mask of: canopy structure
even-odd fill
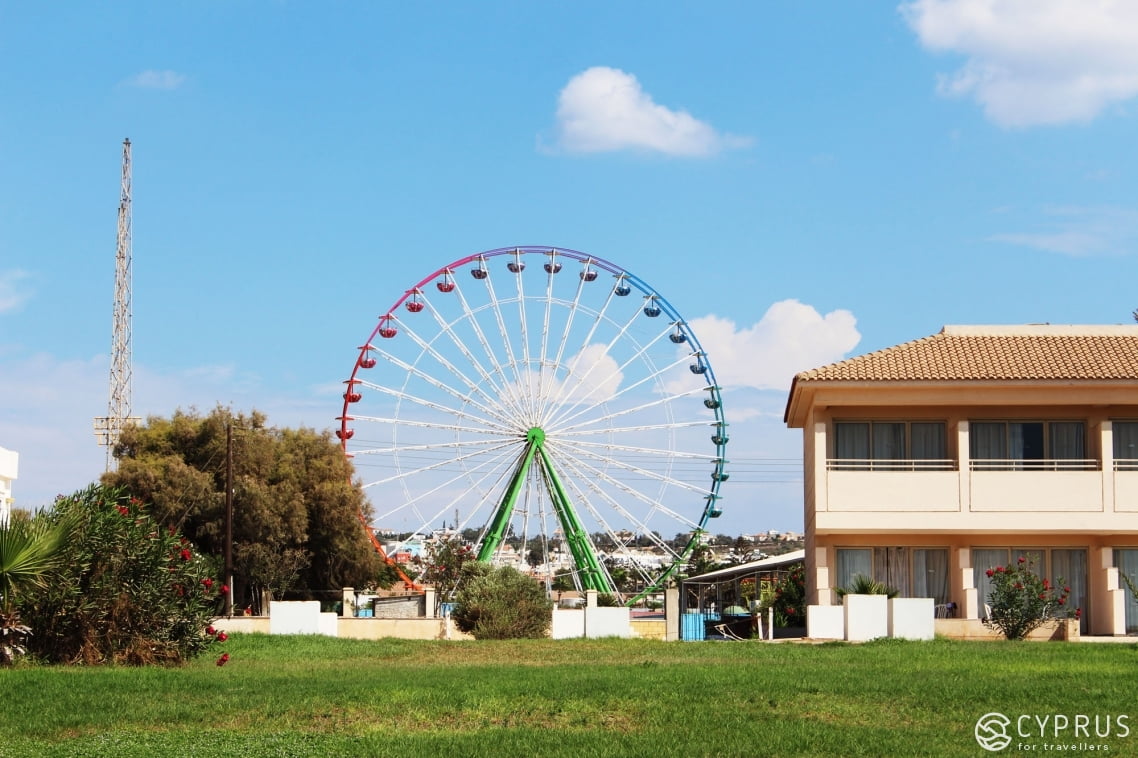
[[[741,607],[750,612],[752,601],[757,600],[760,589],[765,583],[774,583],[786,573],[792,565],[804,562],[805,551],[801,549],[787,553],[729,567],[684,579],[681,583],[681,610],[703,613],[726,612],[730,608]]]

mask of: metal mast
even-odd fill
[[[138,419],[131,416],[131,256],[132,231],[131,208],[131,144],[129,139],[124,139],[123,146],[122,174],[117,236],[116,265],[108,412],[107,416],[94,418],[95,434],[100,445],[106,446],[106,470],[111,471],[114,462],[113,449],[125,425]]]

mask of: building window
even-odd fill
[[[1094,468],[1094,461],[1086,459],[1085,424],[1081,421],[972,421],[970,425],[970,455],[972,468],[978,470],[1048,469],[1059,470],[1088,470]]]
[[[1125,574],[1132,582],[1138,584],[1138,549],[1128,548],[1114,550],[1114,564],[1121,574]],[[1130,590],[1126,582],[1120,581],[1120,586],[1124,589],[1125,605],[1125,629],[1128,634],[1138,633],[1138,599]]]
[[[1113,456],[1116,470],[1138,470],[1138,421],[1113,421],[1112,425],[1113,447]]]
[[[948,550],[944,548],[912,548],[900,546],[866,548],[839,548],[836,552],[836,580],[835,589],[851,587],[859,574],[897,589],[900,597],[930,597],[934,599],[934,606],[949,603],[948,568]]]
[[[1071,587],[1065,604],[1068,609],[1080,608],[1082,612],[1081,629],[1086,633],[1089,616],[1089,601],[1087,576],[1088,568],[1087,549],[1078,548],[1034,549],[1028,548],[985,547],[972,549],[973,577],[980,605],[980,618],[986,618],[993,585],[986,572],[999,566],[1008,566],[1022,557],[1028,561],[1033,573],[1042,578],[1046,577],[1053,583],[1063,582],[1063,586]]]
[[[946,426],[944,422],[911,421],[835,421],[834,426],[834,456],[829,463],[830,468],[840,470],[881,470],[952,469],[952,462],[946,458]]]

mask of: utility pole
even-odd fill
[[[114,462],[113,450],[125,425],[138,421],[138,417],[131,417],[131,383],[132,375],[131,334],[131,275],[132,253],[131,180],[131,144],[129,138],[123,141],[122,174],[117,235],[115,288],[113,313],[109,403],[107,416],[94,418],[94,431],[99,444],[106,447],[106,470],[111,471]]]
[[[224,601],[224,616],[232,617],[233,599],[233,559],[232,555],[233,533],[233,461],[232,438],[232,426],[231,422],[226,425],[226,524],[225,549],[225,567],[227,591]]]

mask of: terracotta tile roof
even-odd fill
[[[1076,380],[1138,380],[1138,326],[1079,326],[1025,325],[1021,326],[946,326],[940,333],[797,374],[794,383],[820,381]]]

